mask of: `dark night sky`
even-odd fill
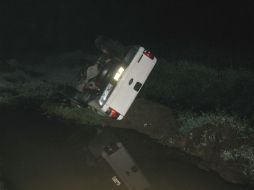
[[[16,1],[10,0],[0,2],[1,26],[0,39],[2,51],[23,50],[27,50],[36,49],[40,50],[61,48],[65,49],[90,48],[95,37],[100,34],[105,34],[126,44],[131,43],[156,43],[160,44],[168,41],[171,39],[197,39],[216,42],[217,43],[237,43],[244,40],[248,44],[252,43],[254,31],[254,2],[251,0],[244,0],[236,2],[223,0],[219,1],[183,0],[132,1],[114,0],[107,0],[103,1],[95,0],[54,1],[32,0],[22,0]]]

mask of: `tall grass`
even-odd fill
[[[222,70],[199,64],[185,62],[183,61],[175,63],[170,63],[166,61],[159,61],[147,82],[144,86],[142,91],[141,96],[154,100],[167,105],[174,109],[183,111],[185,110],[199,112],[220,110],[236,114],[242,117],[251,117],[254,109],[254,73],[243,69],[236,69],[226,68]]]

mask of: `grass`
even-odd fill
[[[88,125],[100,125],[103,119],[102,116],[100,116],[93,111],[87,108],[81,108],[76,106],[72,106],[63,104],[49,102],[45,102],[41,105],[41,109],[48,115],[54,115],[68,120],[72,120],[76,122],[76,123]]]
[[[243,167],[242,171],[245,176],[247,176],[253,180],[254,180],[254,148],[246,145],[244,145],[237,148],[226,150],[222,151],[221,156],[223,160],[228,161],[232,161],[239,162],[243,163]]]
[[[157,65],[142,90],[141,96],[164,104],[178,111],[189,110],[187,111],[202,112],[216,112],[217,110],[221,110],[231,114],[235,114],[241,117],[251,117],[253,113],[254,103],[254,73],[243,69],[226,69],[220,70],[203,65],[192,63],[170,63],[166,61],[160,61]]]
[[[190,131],[191,129],[201,127],[208,125],[216,127],[229,127],[236,131],[240,133],[245,131],[248,127],[248,123],[246,120],[242,119],[235,115],[231,115],[224,113],[226,112],[208,113],[203,113],[199,114],[191,112],[181,112],[183,113],[178,113],[178,117],[177,115],[178,120],[181,125],[181,129],[180,129],[182,133],[186,133]]]

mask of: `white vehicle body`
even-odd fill
[[[96,106],[94,102],[88,105],[94,108],[98,111],[107,115],[115,119],[119,120],[123,119],[136,97],[155,65],[158,60],[152,55],[150,51],[146,51],[143,47],[139,47],[135,55],[127,67],[125,68],[119,66],[119,68],[114,76],[117,81],[116,85],[109,83],[102,95],[97,102]]]

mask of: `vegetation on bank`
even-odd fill
[[[51,101],[47,102],[45,102],[41,105],[41,109],[48,115],[53,115],[64,118],[70,120],[72,120],[77,123],[87,125],[100,125],[103,118],[97,114],[95,114],[92,110],[88,108],[84,108],[75,106],[70,106],[69,104],[61,103],[49,102]]]
[[[200,113],[203,112],[223,113],[224,112],[231,115],[236,115],[242,118],[247,118],[253,122],[254,112],[254,72],[243,69],[216,69],[204,65],[185,63],[182,62],[178,63],[171,63],[162,60],[157,64],[148,81],[144,86],[142,91],[141,96],[150,99],[168,106],[177,112],[182,111],[188,111]]]
[[[180,119],[184,117],[191,123],[188,124],[189,127],[201,124],[201,120],[211,120],[219,122],[223,118],[230,118],[231,124],[242,122],[245,127],[238,126],[238,128],[247,128],[253,132],[254,132],[254,72],[246,69],[240,68],[235,69],[231,68],[217,68],[202,64],[198,64],[186,61],[182,61],[170,62],[166,60],[159,60],[159,61],[141,92],[140,96],[168,106],[178,115]],[[191,114],[193,118],[192,120],[187,119]]]

